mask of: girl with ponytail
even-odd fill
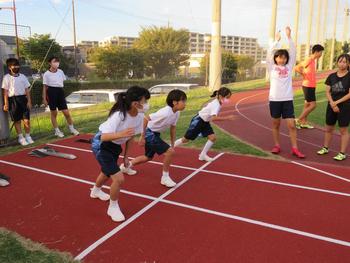
[[[128,156],[128,151],[129,145],[134,135],[139,134],[143,131],[143,125],[144,113],[148,108],[147,100],[151,97],[147,89],[136,86],[132,86],[127,91],[119,94],[116,102],[111,109],[107,120],[99,126],[99,130],[92,140],[92,149],[95,157],[101,167],[101,171],[96,181],[95,185],[91,190],[90,197],[99,199],[105,201],[110,200],[107,213],[114,221],[118,222],[126,220],[119,207],[118,200],[121,185],[124,181],[124,177],[117,163],[118,158],[122,150],[121,145],[125,143],[124,165],[129,165]],[[107,182],[110,177],[112,181],[109,195],[102,191],[102,186]]]
[[[208,137],[208,140],[199,156],[199,160],[209,162],[214,160],[208,156],[207,153],[212,146],[216,140],[216,136],[210,124],[211,121],[233,120],[233,115],[230,116],[220,117],[218,115],[221,108],[222,104],[228,102],[232,94],[231,90],[225,87],[223,87],[218,90],[213,92],[213,93],[210,97],[214,99],[198,112],[198,114],[193,117],[191,121],[188,129],[183,137],[175,141],[175,147],[176,147],[191,140],[195,140],[200,133],[204,137]]]

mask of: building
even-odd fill
[[[99,41],[99,46],[103,46],[102,47],[110,45],[116,45],[120,46],[124,48],[132,48],[132,47],[136,39],[138,38],[134,37],[115,36],[111,36],[113,37],[108,37],[101,41]]]

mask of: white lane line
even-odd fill
[[[268,180],[259,178],[243,176],[243,175],[220,172],[212,170],[208,170],[204,169],[202,172],[211,174],[215,174],[225,176],[241,179],[271,184],[295,188],[320,192],[338,195],[345,196],[350,196],[350,193],[345,193],[331,190],[313,187],[311,187],[300,185],[281,182],[280,181]],[[314,171],[329,175],[332,177],[346,181],[350,181],[350,180],[334,174],[328,173],[324,171],[314,168],[310,166],[303,165],[297,162],[293,162],[291,163],[297,164],[306,168],[314,170]],[[172,165],[172,167],[189,170],[197,170],[194,168],[184,166]],[[81,150],[85,151],[84,149],[66,146],[62,146],[63,148],[67,148],[79,151]],[[159,165],[163,165],[163,163],[154,161],[150,163]],[[60,145],[54,144],[48,144],[48,145],[60,147]],[[135,158],[129,157],[130,159],[134,159]]]
[[[212,162],[207,162],[195,171],[193,172],[181,181],[174,187],[169,190],[156,199],[125,221],[109,232],[98,240],[92,244],[78,255],[74,259],[81,260],[94,250],[96,248],[111,237],[120,231],[135,220],[141,216],[157,204],[162,200],[188,181],[202,170]],[[213,158],[213,162],[214,161],[224,154],[225,153],[221,153],[219,154]]]

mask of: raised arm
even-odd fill
[[[269,48],[268,50],[266,62],[267,64],[267,68],[270,72],[271,71],[274,64],[274,58],[273,60],[275,50],[279,47],[280,43],[281,36],[280,32],[277,32],[275,38],[275,40],[271,40],[269,44]]]
[[[294,69],[293,68],[296,62],[296,48],[295,44],[292,39],[291,34],[291,29],[290,27],[286,27],[286,33],[289,43],[289,57],[290,57],[289,61],[287,65],[290,69]]]

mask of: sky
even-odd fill
[[[84,40],[101,40],[106,37],[114,35],[131,36],[137,36],[142,27],[155,26],[165,26],[169,25],[177,29],[185,28],[191,31],[203,33],[211,33],[211,10],[212,0],[75,0],[77,38],[78,42]],[[32,34],[36,33],[40,34],[49,33],[62,45],[69,45],[73,43],[72,15],[71,0],[16,0],[18,24],[30,26]],[[268,43],[269,28],[271,15],[271,0],[222,0],[222,35],[234,35],[258,38],[258,42],[263,46]],[[278,0],[277,28],[282,30],[288,25],[294,26],[295,0]],[[299,40],[304,43],[306,39],[309,7],[309,0],[301,0],[301,9],[299,29]],[[344,9],[347,3],[350,4],[350,0],[339,0],[339,9],[337,19],[337,38],[342,39],[344,26]],[[335,0],[328,0],[328,8],[327,31],[326,35],[331,38],[335,16]],[[13,16],[10,10],[0,10],[0,23],[13,23]],[[318,0],[314,0],[314,11],[312,44],[316,42],[316,20]],[[0,0],[0,7],[12,6],[12,0]],[[0,35],[12,29],[0,24]],[[28,36],[29,30],[20,28],[19,35]]]

